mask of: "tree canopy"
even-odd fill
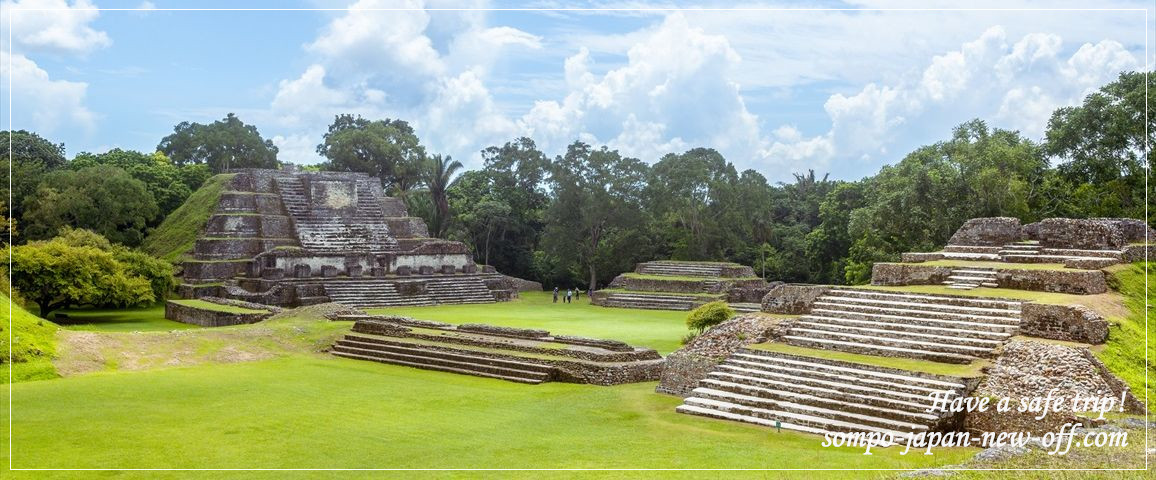
[[[169,157],[178,165],[206,165],[212,173],[220,173],[228,169],[241,168],[276,168],[279,164],[277,160],[278,148],[269,140],[263,139],[255,126],[247,125],[231,112],[224,119],[208,124],[181,122],[174,127],[174,132],[161,140],[156,149]]]
[[[77,170],[59,170],[46,175],[35,193],[28,198],[26,211],[21,227],[29,239],[46,239],[55,236],[65,227],[83,228],[92,230],[118,243],[133,246],[139,245],[145,236],[147,226],[157,217],[159,210],[145,183],[133,178],[122,169],[108,165],[98,165]]]
[[[407,192],[420,182],[426,153],[411,126],[403,120],[369,120],[361,117],[346,114],[336,116],[323,138],[323,142],[317,146],[317,153],[328,159],[322,167],[327,170],[362,172],[378,177],[387,189],[397,192]]]

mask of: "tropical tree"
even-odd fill
[[[11,159],[8,154],[0,155],[0,167],[6,176],[0,184],[0,197],[7,201],[11,198],[10,217],[16,219],[23,217],[25,198],[35,192],[40,182],[47,173],[65,167],[68,163],[65,157],[64,144],[55,144],[35,133],[21,130],[4,132],[3,141],[11,144]]]
[[[278,148],[269,140],[263,138],[255,126],[246,124],[230,112],[224,119],[208,124],[181,122],[174,127],[174,132],[161,140],[156,149],[169,157],[178,165],[207,165],[211,173],[220,173],[228,169],[243,168],[276,168],[279,164],[277,160]]]
[[[420,182],[425,156],[425,151],[411,126],[403,120],[370,120],[347,114],[337,115],[323,138],[323,142],[317,146],[317,153],[329,160],[322,165],[325,170],[363,172],[379,178],[385,188],[390,191],[408,192]]]
[[[449,223],[450,207],[447,197],[447,190],[456,182],[455,174],[463,168],[462,164],[448,156],[444,157],[440,154],[431,156],[427,159],[423,178],[428,190],[434,207],[433,214],[432,233],[434,237],[440,238],[444,237]]]
[[[142,305],[154,301],[156,297],[148,279],[132,274],[109,252],[93,246],[73,246],[59,240],[33,242],[12,248],[12,272],[13,286],[24,296],[38,305],[40,316],[45,317],[57,309],[73,305],[94,305],[124,307]]]
[[[22,228],[30,239],[46,239],[55,236],[65,227],[84,228],[92,230],[118,243],[133,246],[139,245],[145,235],[147,226],[157,217],[158,209],[155,201],[144,183],[132,177],[122,169],[107,165],[99,165],[77,170],[60,170],[48,174],[33,195],[28,198],[26,211],[22,219]]]
[[[117,167],[125,171],[132,177],[143,182],[159,208],[158,222],[182,204],[200,184],[189,185],[198,181],[203,182],[208,171],[205,165],[191,165],[177,166],[162,152],[147,154],[129,150],[114,149],[101,154],[81,153],[74,158],[69,167],[74,171],[98,165],[107,165]]]

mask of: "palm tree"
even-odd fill
[[[448,227],[449,221],[449,206],[447,196],[447,191],[457,180],[455,174],[464,166],[459,162],[454,160],[448,155],[443,158],[440,154],[429,156],[426,163],[423,176],[434,205],[432,232],[433,236],[439,238],[443,237]]]

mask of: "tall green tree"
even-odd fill
[[[50,241],[33,242],[12,248],[12,271],[13,287],[38,305],[40,317],[47,317],[51,312],[67,306],[104,306],[127,307],[150,303],[156,299],[148,279],[132,274],[109,252],[93,246],[73,246],[58,239]]]
[[[269,140],[262,138],[255,125],[247,125],[231,112],[224,119],[208,124],[182,122],[174,127],[174,132],[161,140],[156,149],[169,157],[178,165],[206,165],[212,173],[220,173],[228,169],[243,168],[276,168],[279,164],[277,160],[278,148]]]
[[[157,216],[158,208],[146,185],[119,168],[107,165],[99,165],[75,171],[59,170],[48,174],[33,195],[28,198],[26,211],[21,224],[29,239],[46,239],[55,236],[65,227],[91,229],[115,242],[130,246],[138,246],[145,236],[147,227]]]
[[[460,162],[452,160],[450,156],[433,155],[427,160],[424,173],[424,181],[427,186],[433,205],[433,221],[431,225],[433,237],[444,238],[450,219],[450,207],[447,195],[447,190],[452,187],[456,179],[455,174],[464,167]]]
[[[413,129],[407,122],[398,119],[370,120],[357,116],[344,114],[336,116],[323,138],[323,142],[317,146],[317,153],[328,159],[323,165],[325,170],[363,172],[379,178],[388,191],[408,192],[420,183],[426,153]]]
[[[0,155],[0,165],[5,177],[0,184],[0,196],[6,203],[11,196],[10,217],[18,220],[24,215],[24,199],[34,193],[38,185],[47,173],[67,166],[64,143],[56,144],[32,132],[19,130],[4,132],[2,141],[11,143],[11,161],[8,154]]]
[[[148,191],[152,194],[159,209],[158,221],[180,206],[200,184],[191,187],[189,183],[202,176],[202,172],[208,173],[204,165],[193,165],[177,166],[162,151],[149,154],[128,150],[114,149],[104,153],[96,154],[84,152],[77,155],[70,165],[70,169],[77,170],[99,165],[107,165],[117,167],[125,171],[134,178],[144,183]],[[187,173],[182,170],[193,170]]]
[[[568,147],[565,155],[557,157],[552,166],[549,183],[555,199],[546,212],[547,226],[544,236],[544,246],[548,253],[574,268],[575,273],[582,272],[588,276],[588,288],[595,289],[600,283],[599,271],[605,272],[607,264],[620,265],[634,261],[629,251],[620,250],[612,256],[608,250],[608,240],[626,238],[626,233],[634,232],[643,219],[642,192],[648,171],[648,166],[637,159],[626,157],[605,147],[595,150],[581,142],[575,142]]]
[[[674,249],[668,254],[671,258],[689,260],[710,260],[719,258],[734,243],[729,241],[735,225],[727,224],[736,199],[734,191],[739,178],[735,168],[713,149],[697,148],[681,154],[668,154],[652,166],[645,190],[646,208],[656,223],[655,229],[668,235],[667,241]]]
[[[1146,170],[1152,167],[1151,152],[1144,149],[1156,144],[1156,110],[1147,107],[1156,103],[1156,76],[1140,72],[1124,72],[1118,79],[1086,97],[1079,106],[1062,107],[1054,112],[1049,122],[1044,147],[1046,152],[1057,165],[1058,184],[1054,189],[1057,214],[1076,217],[1117,216],[1144,218],[1144,182]]]

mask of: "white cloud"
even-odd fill
[[[1065,58],[1062,38],[1053,34],[1027,34],[1010,45],[1005,29],[992,26],[974,41],[966,42],[958,50],[934,56],[922,71],[889,85],[868,84],[853,95],[832,94],[823,106],[832,124],[828,132],[812,137],[803,136],[793,129],[780,129],[765,154],[768,158],[783,157],[810,163],[827,163],[837,159],[855,159],[863,166],[898,160],[887,155],[888,150],[904,152],[918,145],[906,143],[941,140],[954,125],[975,117],[992,120],[992,126],[1019,130],[1030,138],[1041,138],[1051,113],[1058,107],[1077,103],[1087,94],[1113,79],[1119,72],[1140,67],[1138,60],[1118,42],[1110,41],[1082,45],[1075,53]],[[873,172],[859,167],[861,174]],[[920,135],[932,135],[921,140]]]
[[[8,128],[32,128],[44,133],[51,133],[63,126],[76,126],[90,134],[95,128],[97,116],[84,104],[88,83],[55,79],[27,55],[42,53],[62,55],[84,55],[94,50],[110,45],[111,41],[106,33],[92,29],[89,25],[100,14],[89,0],[77,0],[71,3],[61,0],[0,1],[0,24],[7,28],[11,20],[11,43],[6,34],[0,42],[0,82],[5,99],[11,93],[13,100],[12,110],[13,124]]]
[[[23,55],[0,51],[0,91],[6,100],[11,89],[13,101],[14,128],[22,128],[25,123],[37,131],[50,134],[62,125],[75,125],[90,131],[95,127],[96,117],[84,104],[87,87],[85,83],[51,79],[47,72]]]
[[[70,4],[65,0],[20,0],[0,2],[0,19],[7,28],[10,14],[12,18],[12,41],[14,45],[5,45],[5,50],[29,53],[46,52],[68,54],[84,54],[111,45],[111,40],[105,32],[94,30],[88,25],[99,16],[99,12],[89,0],[76,0]]]

